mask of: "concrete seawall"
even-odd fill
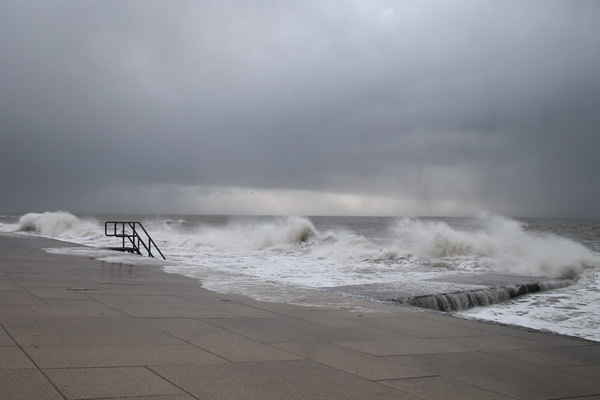
[[[48,254],[42,248],[73,245],[39,238],[0,234],[0,399],[304,399],[600,399],[600,344],[585,340],[451,317],[443,314],[382,305],[374,312],[362,313],[261,302],[237,295],[225,295],[207,291],[194,279],[163,273],[159,266],[116,264],[83,257]]]

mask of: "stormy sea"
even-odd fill
[[[549,331],[600,341],[600,221],[592,219],[552,219],[510,218],[488,214],[467,218],[331,217],[290,216],[286,217],[176,215],[75,215],[61,211],[18,215],[0,215],[0,231],[47,237],[88,246],[47,249],[47,251],[86,255],[113,262],[157,263],[168,273],[180,274],[198,279],[205,288],[218,292],[243,294],[259,300],[352,309],[360,298],[360,304],[382,302],[449,313],[465,318],[479,319]],[[141,221],[167,259],[143,259],[139,256],[107,250],[120,244],[119,238],[105,236],[105,220]]]

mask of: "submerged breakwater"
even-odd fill
[[[379,301],[391,302],[409,306],[429,309],[443,312],[467,310],[476,307],[483,307],[505,302],[524,295],[564,288],[576,283],[571,279],[549,279],[541,277],[531,277],[507,274],[498,274],[490,273],[470,274],[456,274],[446,275],[421,281],[407,281],[333,287],[326,289],[330,292]]]
[[[405,298],[401,297],[388,300],[403,304],[440,311],[457,311],[466,310],[475,307],[487,306],[500,303],[524,295],[568,286],[572,282],[565,280],[536,283],[524,283],[506,287],[492,287],[447,293],[436,293]]]

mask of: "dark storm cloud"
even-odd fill
[[[125,199],[138,189],[150,210],[181,212],[166,205],[194,210],[194,196],[209,198],[211,188],[306,191],[354,196],[378,197],[398,200],[398,207],[386,206],[381,212],[461,213],[474,208],[521,215],[599,215],[597,148],[600,136],[600,7],[594,2],[484,2],[361,1],[293,2],[183,1],[7,1],[0,4],[0,112],[2,136],[0,179],[6,190],[1,203],[5,211],[52,208],[91,211],[104,206],[119,211],[109,198]],[[409,201],[428,207],[404,210]]]

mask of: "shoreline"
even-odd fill
[[[211,292],[194,279],[164,272],[159,266],[117,264],[75,255],[56,255],[42,250],[46,247],[66,247],[74,244],[38,237],[0,233],[0,394],[2,398],[72,399],[127,398],[154,396],[169,399],[222,398],[303,399],[402,398],[411,399],[458,398],[525,399],[588,396],[600,396],[600,344],[588,340],[485,321],[478,321],[422,310],[381,307],[389,310],[364,313],[257,301],[244,296]]]
[[[157,267],[163,274],[181,276],[199,283],[201,288],[217,295],[226,296],[240,296],[256,302],[279,304],[289,304],[295,306],[320,308],[351,312],[388,312],[392,313],[402,311],[422,312],[443,315],[447,317],[469,321],[473,321],[523,330],[528,332],[562,336],[585,341],[595,344],[600,344],[600,341],[579,336],[533,327],[474,317],[468,317],[441,310],[413,305],[401,302],[395,299],[386,300],[361,298],[360,296],[350,297],[338,294],[333,291],[326,291],[326,296],[338,297],[349,302],[339,306],[295,302],[285,302],[274,300],[257,299],[247,295],[233,292],[229,293],[223,293],[204,287],[200,279],[184,275],[177,272],[167,272],[162,268],[169,263],[165,260],[116,251],[108,248],[100,248],[49,237],[11,232],[0,232],[0,237],[3,235],[24,238],[47,240],[59,244],[56,248],[77,248],[88,249],[92,252],[97,251],[106,251],[118,258],[125,255],[132,256],[127,260],[112,261],[109,257],[101,257],[89,254],[75,254],[71,252],[51,251],[53,247],[44,247],[39,249],[47,253],[77,258],[86,257],[105,263],[111,263],[129,265],[140,267]],[[523,277],[528,280],[532,277]],[[436,294],[426,296],[436,296]]]
[[[89,249],[91,254],[76,254],[72,252],[49,249],[45,249],[47,253],[78,257],[91,257],[103,262],[111,262],[141,266],[151,265],[160,267],[162,272],[186,277],[200,282],[203,288],[218,294],[228,294],[245,296],[257,301],[268,303],[280,303],[310,307],[331,308],[353,312],[367,312],[388,309],[393,313],[401,309],[422,312],[440,313],[449,317],[482,322],[553,335],[560,335],[584,340],[594,343],[600,343],[598,340],[547,329],[457,314],[469,310],[441,310],[434,307],[411,304],[409,300],[419,300],[423,298],[433,299],[443,296],[455,294],[455,292],[441,292],[417,296],[413,298],[397,299],[392,296],[388,299],[384,296],[374,296],[346,295],[338,293],[340,288],[312,289],[299,289],[293,286],[281,288],[273,287],[274,290],[284,291],[288,290],[313,293],[295,295],[296,301],[283,301],[278,298],[274,300],[267,298],[257,298],[247,294],[234,292],[226,293],[206,288],[200,279],[176,272],[168,272],[162,268],[170,264],[164,260],[142,256],[124,252],[120,252],[110,248],[101,248],[54,238],[31,234],[12,232],[0,232],[1,234],[44,239],[61,243],[63,248],[76,248]],[[538,282],[539,285],[549,282],[559,281],[555,278],[532,277],[516,275],[504,275],[491,273],[483,276],[475,275],[475,282],[479,284],[489,284],[491,289],[494,284],[517,287]],[[465,277],[461,275],[454,276],[449,273],[436,280],[464,283]],[[389,289],[395,285],[377,284],[371,285],[378,288],[378,292],[388,293],[395,293]],[[300,298],[310,298],[313,294],[322,297],[326,304],[307,300],[301,301]],[[106,251],[108,256],[102,256],[92,253]],[[113,261],[111,255],[119,261]],[[122,261],[121,257],[129,258]]]
[[[293,217],[240,220],[235,217],[183,216],[173,219],[157,215],[141,219],[170,253],[170,261],[163,270],[201,280],[205,288],[221,293],[234,292],[264,301],[343,307],[354,299],[384,302],[388,300],[447,312],[467,318],[477,318],[600,341],[600,314],[597,307],[600,277],[595,275],[600,259],[597,236],[582,233],[594,227],[589,220],[570,225],[556,219],[545,221],[530,219],[527,223],[500,216],[455,219],[436,218],[429,221],[403,218],[385,220]],[[60,239],[94,248],[115,246],[115,240],[104,236],[101,221],[114,217],[95,215],[75,215],[63,212],[50,212],[41,214],[32,213],[18,220],[20,229],[32,229],[24,233]],[[501,301],[524,290],[530,293],[530,287],[544,291],[509,302]],[[121,255],[106,255],[106,250],[92,250],[90,256],[118,261]],[[568,289],[557,289],[565,283],[555,281],[568,272],[574,279]],[[298,234],[308,228],[315,236],[304,245]],[[8,223],[3,230],[14,233],[18,226]]]

